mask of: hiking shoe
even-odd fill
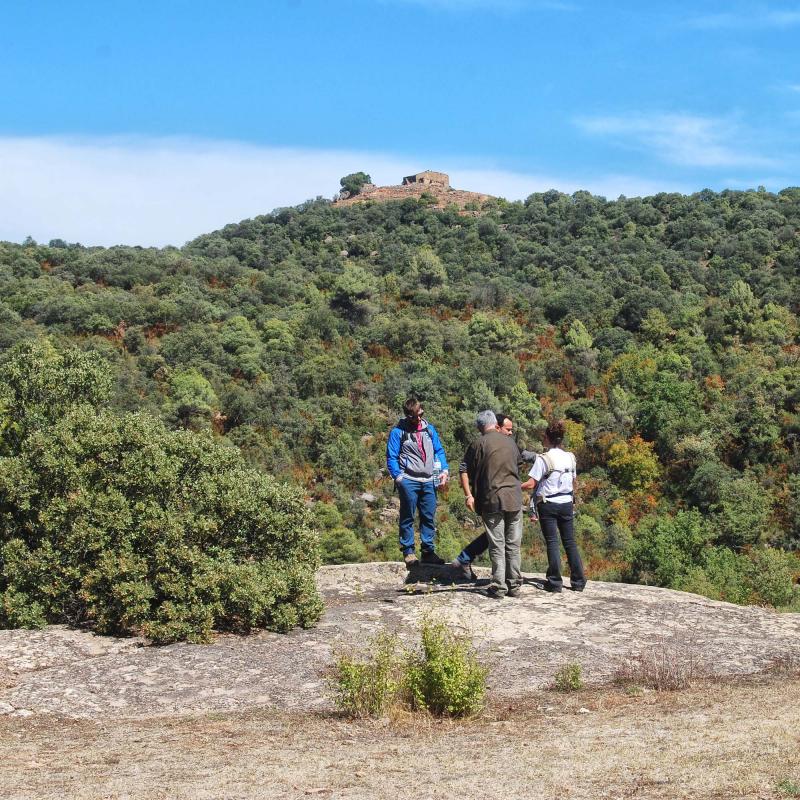
[[[486,591],[487,598],[496,599],[503,599],[506,595],[506,589],[496,586],[489,586]]]
[[[471,567],[470,563],[465,564],[456,559],[452,561],[447,565],[452,568],[456,573],[457,579],[463,579],[469,581],[474,581],[476,577]]]
[[[585,585],[579,585],[575,586],[571,584],[568,588],[572,591],[577,592],[583,592],[585,587]]]
[[[411,552],[404,555],[404,562],[407,569],[410,569],[418,564],[418,558],[414,552]]]
[[[421,561],[423,564],[434,565],[444,565],[445,562],[435,551],[431,550],[429,551],[424,551],[422,554]]]
[[[552,593],[562,593],[562,587],[553,585],[548,582],[544,582],[544,583],[540,585],[540,588],[547,592]]]
[[[507,593],[507,597],[515,598],[519,597],[521,592],[521,587],[515,587],[509,589]]]

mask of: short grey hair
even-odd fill
[[[488,427],[497,425],[497,419],[495,413],[491,410],[485,410],[478,413],[476,419],[476,423],[477,427],[481,432],[485,431]]]

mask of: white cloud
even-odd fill
[[[703,30],[758,29],[783,29],[800,25],[800,9],[771,9],[764,6],[749,9],[690,17],[686,23],[689,27]]]
[[[408,174],[417,164],[399,159],[354,153],[256,147],[240,143],[169,139],[114,139],[0,138],[0,239],[18,240],[28,234],[43,242],[55,237],[91,244],[180,244],[195,236],[234,221],[270,211],[275,207],[296,204],[319,195],[333,196],[342,175],[362,169],[367,159],[376,179]]]
[[[743,133],[734,122],[729,120],[685,114],[630,114],[590,117],[576,120],[579,127],[587,133],[613,139],[618,143],[644,151],[666,162],[683,166],[707,168],[732,167],[742,168],[776,166],[775,160],[747,150],[735,144],[744,138]]]
[[[0,137],[0,240],[20,241],[29,234],[41,242],[56,238],[96,245],[132,244],[145,245],[181,244],[202,233],[320,195],[332,197],[338,188],[341,175],[365,169],[379,185],[399,184],[401,177],[427,168],[447,170],[454,186],[520,200],[531,193],[554,188],[568,192],[583,189],[609,197],[646,194],[681,188],[644,181],[634,176],[611,175],[583,181],[573,176],[526,174],[489,168],[451,158],[402,156],[378,153],[274,148],[237,143],[175,139],[77,139]]]

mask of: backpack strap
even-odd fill
[[[571,461],[571,467],[565,470],[555,469],[554,462],[548,451],[540,455],[545,464],[546,470],[541,479],[540,483],[550,476],[552,473],[557,472],[561,474],[570,473],[573,477],[573,481],[576,474],[576,461],[574,453],[570,453]],[[558,492],[545,496],[539,494],[539,503],[554,497],[567,496],[574,496],[574,490]]]
[[[545,452],[540,455],[545,465],[545,471],[540,480],[540,482],[548,478],[555,470],[555,465],[552,456],[550,456],[549,452]]]

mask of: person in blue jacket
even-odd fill
[[[435,514],[437,506],[436,490],[448,483],[449,469],[446,457],[436,429],[424,419],[424,411],[418,398],[411,396],[403,404],[404,416],[390,432],[386,450],[387,468],[395,484],[400,498],[399,543],[406,565],[410,567],[417,563],[414,533],[414,520],[418,511],[422,557],[422,563],[443,565],[444,560],[436,554],[434,545],[435,525]]]

